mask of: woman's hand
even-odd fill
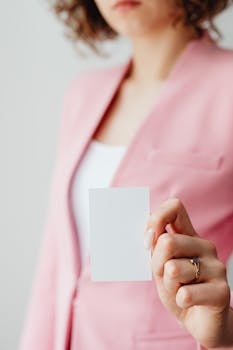
[[[212,242],[202,239],[196,232],[193,227],[185,208],[180,200],[176,198],[170,198],[161,205],[156,213],[151,213],[147,226],[146,231],[151,228],[154,233],[145,235],[145,242],[152,250],[151,266],[154,278],[160,298],[164,305],[168,308],[196,339],[200,343],[207,348],[221,347],[233,345],[233,311],[230,307],[230,290],[226,276],[226,269],[224,264],[218,260],[215,246]],[[200,266],[200,274],[198,277],[198,265],[193,265],[190,260],[193,256],[199,258]]]

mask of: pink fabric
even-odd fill
[[[131,60],[112,68],[94,70],[80,75],[74,79],[67,90],[62,111],[57,156],[52,179],[48,212],[40,254],[20,344],[20,350],[69,350],[71,340],[71,326],[75,350],[114,350],[125,349],[129,350],[198,349],[199,345],[164,307],[160,301],[153,281],[141,282],[91,282],[90,277],[90,269],[89,258],[81,272],[77,233],[71,205],[70,191],[75,170],[78,166],[82,156],[130,64]],[[150,199],[151,211],[155,211],[160,204],[169,197],[179,197],[185,205],[197,232],[202,236],[213,241],[217,246],[219,257],[225,262],[231,253],[233,245],[233,160],[232,156],[233,114],[233,51],[221,48],[215,43],[206,43],[203,38],[189,43],[174,67],[157,101],[135,134],[112,180],[111,186],[135,186],[146,185],[150,187]],[[74,302],[75,314],[71,311]]]

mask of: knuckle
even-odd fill
[[[182,303],[185,306],[192,305],[192,295],[189,289],[185,288],[186,287],[182,287],[180,288],[181,292],[180,290],[181,295],[180,295]]]
[[[218,294],[220,297],[221,304],[225,303],[224,304],[226,305],[229,304],[230,300],[230,297],[231,293],[230,288],[226,280],[225,279],[218,283],[219,292]]]
[[[206,239],[206,247],[207,251],[211,254],[209,255],[217,256],[217,250],[215,244],[211,241],[207,241]]]
[[[170,260],[165,263],[164,268],[165,273],[168,277],[172,279],[176,279],[179,275],[180,272],[179,269],[178,265],[173,261]]]
[[[231,291],[230,293],[230,288],[227,282],[228,281],[224,281],[222,288],[223,293],[224,297],[225,300],[230,299]]]
[[[173,251],[175,242],[174,241],[174,235],[169,233],[163,233],[163,234],[159,236],[157,244],[161,245],[163,250],[164,249],[165,249],[167,253],[171,252]]]
[[[217,270],[218,270],[220,275],[225,277],[227,274],[227,270],[226,265],[222,262],[218,260],[217,263]]]

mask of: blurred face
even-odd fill
[[[110,27],[114,29],[117,33],[131,37],[136,36],[144,35],[159,29],[168,27],[174,18],[181,10],[176,7],[173,0],[94,0],[100,12]]]

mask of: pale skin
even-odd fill
[[[207,349],[233,349],[233,311],[230,307],[230,289],[226,275],[226,268],[217,256],[216,249],[212,242],[202,239],[195,230],[183,204],[178,198],[170,198],[161,204],[157,211],[150,214],[144,235],[150,227],[154,233],[151,244],[152,253],[151,266],[158,293],[164,305],[191,334],[198,341]],[[181,10],[174,6],[172,1],[150,0],[140,1],[139,6],[128,11],[115,10],[112,6],[117,0],[95,0],[96,4],[105,19],[114,30],[128,38],[132,45],[132,55],[133,61],[132,68],[124,79],[93,137],[104,143],[114,145],[127,145],[138,127],[154,102],[173,65],[188,41],[197,36],[193,29],[179,25],[175,28],[171,25],[172,20],[177,13],[182,14]],[[197,281],[193,282],[195,275],[194,267],[188,259],[193,256],[199,256],[201,264],[200,276]]]

